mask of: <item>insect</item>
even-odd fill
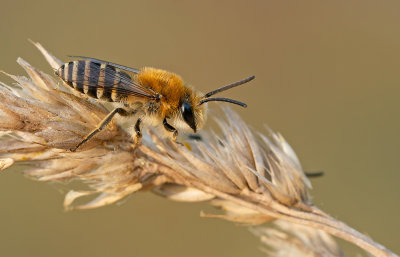
[[[102,60],[80,56],[70,56],[79,60],[62,64],[55,72],[66,84],[83,94],[102,101],[112,102],[115,107],[100,123],[97,127],[86,136],[70,151],[75,151],[83,144],[107,126],[116,114],[136,120],[135,127],[135,142],[139,141],[142,135],[141,128],[142,123],[152,126],[162,125],[175,142],[178,135],[178,129],[196,131],[202,127],[206,118],[206,112],[205,103],[213,101],[222,101],[246,107],[246,104],[233,99],[212,97],[213,95],[253,80],[256,76],[251,76],[247,78],[225,86],[204,94],[186,85],[180,77],[173,73],[158,69],[146,67],[139,70]]]

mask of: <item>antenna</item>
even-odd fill
[[[204,95],[204,98],[207,98],[211,96],[220,92],[222,92],[234,87],[244,84],[254,79],[255,77],[254,75],[247,78],[233,83],[228,85],[223,86]],[[217,99],[216,101],[218,101]]]
[[[205,99],[204,99],[200,101],[200,105],[207,102],[212,101],[219,101],[228,102],[234,104],[239,105],[245,108],[248,106],[245,103],[235,100],[227,98],[207,98]]]

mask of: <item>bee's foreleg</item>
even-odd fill
[[[168,131],[173,133],[173,141],[176,141],[178,135],[178,131],[172,126],[167,122],[166,118],[164,118],[163,122],[164,128]]]
[[[106,127],[110,122],[115,115],[115,114],[119,113],[119,114],[124,116],[128,113],[122,108],[116,108],[105,117],[98,126],[98,127],[91,132],[86,136],[84,138],[79,144],[75,146],[76,147],[70,150],[73,152],[75,152],[80,146],[86,142],[95,135]]]
[[[140,117],[136,122],[134,129],[135,128],[136,135],[135,139],[135,143],[139,142],[140,138],[141,140],[142,135],[140,127],[141,121]]]

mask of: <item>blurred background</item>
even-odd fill
[[[82,55],[108,60],[132,67],[153,66],[178,73],[188,82],[204,92],[253,74],[257,77],[251,84],[227,92],[223,95],[244,101],[250,106],[246,109],[233,107],[255,130],[264,131],[264,124],[282,133],[295,150],[306,171],[325,171],[324,177],[312,179],[314,203],[328,213],[371,237],[396,253],[400,253],[399,235],[400,225],[400,169],[398,164],[400,143],[400,76],[399,72],[400,62],[400,1],[177,1],[169,0],[149,1],[15,1],[1,0],[0,21],[0,69],[13,74],[25,75],[15,61],[19,56],[50,74],[50,67],[27,38],[37,41],[62,60],[68,61],[67,55]],[[260,243],[246,228],[221,220],[199,218],[200,210],[210,210],[207,204],[185,204],[168,201],[149,193],[137,193],[119,204],[93,210],[65,212],[62,206],[64,194],[71,186],[36,182],[25,178],[17,168],[0,173],[0,255],[5,256],[201,256],[265,256],[259,249]],[[342,242],[340,243],[348,256],[353,256],[362,250]],[[2,75],[0,80],[9,83],[9,79]],[[209,107],[213,109],[219,104],[213,103]]]

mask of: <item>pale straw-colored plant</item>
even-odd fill
[[[306,226],[295,224],[282,220],[273,221],[274,227],[265,227],[259,226],[250,229],[255,235],[259,237],[261,241],[264,245],[261,249],[269,255],[267,256],[276,257],[298,256],[321,257],[343,257],[344,255],[341,250],[333,239],[333,238],[323,231],[310,228]]]
[[[26,71],[30,78],[8,75],[18,83],[12,87],[1,82],[0,93],[0,129],[1,133],[0,156],[0,168],[4,169],[16,163],[29,164],[30,168],[23,172],[39,181],[61,181],[78,179],[89,185],[87,190],[71,190],[65,197],[64,206],[69,209],[89,209],[113,203],[139,190],[150,190],[171,200],[192,202],[197,201],[208,201],[224,210],[223,214],[201,214],[207,217],[219,217],[235,222],[255,225],[274,220],[280,220],[295,224],[300,224],[325,235],[323,231],[353,243],[376,256],[396,256],[394,253],[343,223],[331,217],[312,204],[308,191],[310,183],[306,177],[294,152],[281,135],[270,132],[269,136],[253,133],[243,121],[233,111],[225,110],[226,121],[218,120],[223,135],[218,136],[214,133],[203,134],[204,141],[186,141],[186,146],[180,145],[160,137],[151,130],[146,132],[141,144],[133,146],[130,134],[113,122],[85,144],[76,152],[68,151],[74,146],[103,119],[108,112],[107,108],[102,104],[76,94],[53,78],[31,66],[24,60],[18,58],[18,62]],[[63,63],[48,52],[40,44],[35,43],[54,70]],[[79,205],[74,204],[76,199],[88,195],[96,196],[90,201]],[[332,251],[339,256],[341,251]],[[261,235],[266,236],[265,230]]]

